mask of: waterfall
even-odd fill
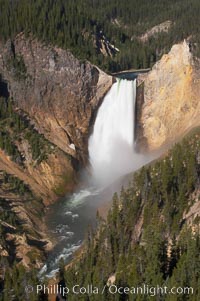
[[[139,167],[141,164],[141,155],[134,152],[134,137],[135,115],[136,85],[136,80],[132,81],[124,79],[124,80],[117,79],[105,97],[102,104],[99,109],[94,126],[93,132],[89,140],[89,157],[92,168],[93,177],[98,184],[103,185],[111,182],[123,175],[132,171]]]

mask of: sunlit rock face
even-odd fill
[[[200,115],[200,75],[199,62],[193,58],[192,54],[190,51],[190,45],[184,41],[183,43],[174,45],[169,53],[163,56],[161,60],[155,64],[151,71],[140,79],[140,76],[138,80],[143,87],[143,102],[140,121],[140,135],[143,138],[139,140],[145,142],[146,149],[154,150],[164,145],[169,144],[177,139],[187,132],[190,129],[200,124],[199,113]]]

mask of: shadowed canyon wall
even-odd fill
[[[5,107],[7,111],[0,115],[0,140],[1,145],[0,156],[0,189],[0,209],[4,212],[9,211],[10,216],[16,220],[16,226],[5,222],[1,220],[0,223],[3,229],[4,242],[0,246],[0,255],[9,258],[10,262],[17,261],[28,267],[40,267],[45,260],[46,253],[53,247],[48,237],[44,220],[45,205],[48,205],[66,193],[74,189],[76,183],[77,173],[81,167],[86,165],[88,156],[87,149],[88,136],[94,122],[97,110],[105,95],[112,84],[112,77],[106,74],[88,62],[79,62],[70,52],[54,47],[48,46],[31,37],[27,38],[23,34],[19,34],[13,41],[9,41],[5,44],[0,44],[0,98],[1,109]],[[7,149],[11,147],[18,153],[14,158]],[[18,187],[14,190],[13,185],[19,182]],[[20,195],[19,187],[25,189]],[[9,147],[4,147],[5,141]],[[9,143],[5,140],[8,135]],[[18,224],[22,225],[23,232]]]
[[[33,38],[26,38],[23,34],[19,34],[14,41],[8,41],[6,45],[0,45],[0,73],[4,79],[8,84],[10,96],[12,97],[15,109],[21,114],[26,116],[37,131],[53,144],[52,149],[55,145],[55,150],[49,157],[47,161],[33,170],[30,163],[27,167],[27,175],[30,176],[42,186],[47,188],[45,194],[49,197],[49,191],[62,184],[61,176],[68,174],[71,179],[75,177],[74,171],[87,163],[87,142],[89,133],[98,107],[104,96],[112,84],[112,78],[88,62],[80,62],[69,52],[55,47],[47,46]],[[20,150],[26,158],[26,145],[22,144]],[[54,198],[52,193],[50,197]]]

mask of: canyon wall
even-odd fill
[[[184,42],[173,46],[170,52],[162,57],[162,59],[156,63],[148,74],[144,75],[143,74],[138,77],[138,82],[140,93],[138,96],[140,103],[143,102],[140,117],[140,125],[138,125],[137,140],[141,149],[155,150],[163,146],[168,145],[175,141],[181,137],[192,128],[198,126],[200,123],[199,117],[200,111],[200,98],[199,94],[200,90],[200,73],[199,62],[192,54],[190,44],[185,41]],[[143,91],[141,97],[141,89]]]
[[[43,135],[52,145],[53,153],[49,155],[47,160],[34,168],[29,156],[25,142],[17,146],[26,159],[26,168],[23,172],[40,186],[46,202],[57,197],[54,190],[64,185],[64,178],[67,179],[66,184],[67,190],[73,189],[75,176],[80,167],[88,163],[87,142],[99,105],[112,84],[112,78],[88,62],[80,62],[69,52],[55,47],[47,46],[32,37],[27,38],[23,34],[19,34],[14,40],[0,45],[0,72],[4,81],[8,83],[9,91],[16,111],[26,117],[38,132]],[[193,57],[189,43],[185,42],[173,46],[170,52],[162,57],[160,61],[155,64],[150,72],[138,76],[138,83],[136,117],[137,122],[135,132],[137,145],[139,150],[155,150],[163,146],[170,144],[180,138],[191,128],[199,125],[199,117],[200,107],[199,102],[200,80],[199,61]]]
[[[0,73],[3,79],[8,85],[9,94],[12,99],[16,111],[30,121],[36,131],[41,134],[52,144],[53,154],[48,156],[48,160],[39,166],[32,168],[32,163],[26,150],[26,143],[22,143],[18,148],[25,158],[26,164],[26,170],[22,170],[36,182],[40,185],[47,199],[56,198],[52,192],[57,186],[64,185],[62,176],[68,177],[68,181],[75,178],[75,174],[81,167],[87,163],[87,142],[89,133],[94,120],[97,109],[104,96],[112,84],[112,77],[107,75],[96,67],[87,62],[81,62],[74,57],[70,52],[58,48],[45,45],[32,37],[27,38],[23,34],[19,34],[14,40],[0,45]],[[73,179],[70,183],[66,183],[69,187],[73,185]]]
[[[80,62],[68,51],[47,45],[30,36],[26,38],[24,34],[19,34],[13,41],[9,40],[6,44],[0,43],[0,209],[2,218],[0,221],[2,241],[0,239],[0,256],[8,258],[11,263],[15,261],[23,263],[27,268],[40,267],[45,260],[47,254],[53,245],[46,230],[44,218],[45,207],[52,203],[67,192],[72,191],[77,183],[77,174],[80,169],[87,164],[88,155],[87,150],[88,138],[99,106],[112,84],[112,77],[106,74],[86,61]],[[3,277],[0,270],[0,279]]]
[[[112,85],[114,79],[86,61],[81,63],[69,52],[55,47],[47,46],[32,37],[27,38],[23,34],[19,34],[14,40],[0,45],[0,96],[11,99],[15,114],[19,115],[29,125],[24,131],[14,132],[11,120],[6,121],[6,130],[21,156],[14,160],[2,149],[0,153],[0,170],[18,178],[28,185],[33,195],[20,197],[17,193],[13,194],[11,186],[8,191],[4,183],[0,185],[2,192],[2,208],[9,207],[18,221],[24,220],[25,236],[7,224],[3,223],[7,240],[6,245],[0,247],[5,256],[8,256],[9,244],[15,244],[15,255],[9,253],[10,257],[26,258],[24,265],[31,266],[41,266],[43,254],[51,248],[51,242],[46,238],[44,222],[34,210],[35,204],[33,200],[37,199],[38,204],[42,203],[46,205],[50,204],[67,191],[73,190],[80,167],[86,165],[88,158],[87,143],[98,109],[105,95]],[[150,72],[138,75],[137,84],[137,98],[135,135],[138,149],[143,151],[156,150],[177,140],[192,128],[199,125],[200,106],[199,102],[200,80],[200,72],[199,61],[193,57],[189,44],[184,42],[172,47],[171,51],[155,64]],[[44,144],[37,159],[34,158],[30,137],[35,137],[36,133],[40,137],[38,141],[43,140]],[[40,250],[41,261],[32,263],[29,258]],[[23,205],[22,199],[29,200],[29,208]],[[26,229],[34,229],[32,233],[28,233]],[[31,251],[31,256],[26,255]]]
[[[54,47],[47,46],[39,42],[35,38],[26,38],[22,33],[16,37],[12,44],[9,40],[7,46],[1,51],[0,62],[0,71],[9,83],[11,94],[17,106],[28,114],[32,118],[40,132],[44,134],[46,138],[56,145],[65,152],[77,158],[84,159],[86,146],[85,140],[87,136],[90,123],[95,110],[100,100],[105,94],[112,84],[112,78],[104,73],[88,62],[81,62],[74,57],[70,52]],[[26,69],[25,80],[17,80],[14,69],[9,67],[9,60],[13,55],[22,57]]]

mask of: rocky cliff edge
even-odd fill
[[[192,56],[191,45],[185,41],[184,42],[173,46],[170,52],[162,57],[162,59],[154,65],[151,71],[146,75],[138,78],[139,83],[143,86],[143,102],[140,120],[140,137],[139,142],[143,143],[148,150],[155,150],[161,147],[169,144],[177,140],[192,128],[200,124],[199,113],[200,115],[200,74],[199,61]]]

